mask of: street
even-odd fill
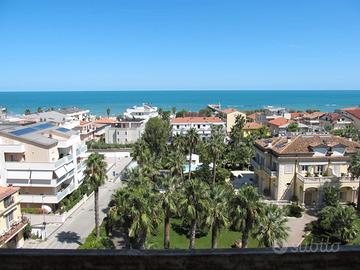
[[[29,240],[25,242],[24,248],[63,249],[77,249],[91,232],[95,228],[94,211],[94,197],[93,195],[78,209],[57,229],[44,241],[33,240]],[[108,179],[104,185],[100,187],[99,196],[99,200],[100,212],[99,210],[100,224],[106,215],[108,205],[115,190],[116,190],[122,186],[120,178],[116,178],[114,182],[113,171],[119,173],[131,162],[131,158],[122,158],[117,160],[113,167],[108,172]],[[113,157],[110,162],[114,162]]]

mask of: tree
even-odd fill
[[[328,186],[324,188],[324,204],[327,206],[335,206],[339,205],[339,202],[340,192],[339,188],[335,187]]]
[[[149,119],[146,124],[145,129],[143,136],[143,139],[145,143],[149,149],[151,154],[155,156],[158,160],[162,156],[166,149],[168,140],[170,135],[170,128],[168,123],[160,118],[156,117]]]
[[[109,108],[107,108],[106,112],[107,114],[108,119],[109,118],[111,111],[111,109]]]
[[[235,146],[235,147],[238,146],[241,141],[243,137],[243,129],[245,125],[246,121],[246,119],[241,115],[237,115],[236,117],[234,126],[231,128],[230,135],[231,144]]]
[[[172,110],[172,114],[176,114],[176,107],[174,107],[176,106],[172,107],[171,112]]]
[[[230,216],[232,219],[232,228],[233,230],[242,232],[242,247],[247,248],[248,243],[248,239],[251,231],[255,231],[261,220],[263,212],[263,205],[260,200],[260,196],[257,191],[256,188],[250,185],[243,185],[239,190],[238,194],[233,198]]]
[[[132,156],[140,166],[150,161],[151,155],[150,149],[149,149],[147,145],[143,139],[140,139],[133,145],[132,150]]]
[[[354,140],[354,141],[358,141],[359,139],[359,132],[353,125],[349,125],[342,129],[338,129],[334,130],[334,129],[330,131],[333,135],[339,136]]]
[[[190,128],[186,136],[186,140],[189,147],[189,169],[188,178],[190,181],[191,177],[191,169],[192,157],[193,151],[195,146],[199,140],[199,137],[197,133],[196,129],[192,128]]]
[[[191,230],[189,242],[189,248],[194,250],[195,246],[195,240],[197,225],[200,221],[204,220],[209,211],[209,187],[207,184],[196,178],[190,180],[185,182],[182,192],[182,196],[179,201],[179,207],[181,210],[181,216],[185,219],[190,222],[191,226]]]
[[[38,107],[37,110],[38,113],[42,113],[43,112],[43,108],[42,107]]]
[[[171,147],[173,151],[177,151],[181,152],[185,154],[187,150],[185,149],[187,148],[186,141],[186,137],[182,135],[178,134],[175,134],[172,138]]]
[[[164,214],[164,249],[170,249],[170,219],[173,214],[176,213],[177,208],[178,194],[177,189],[179,181],[179,178],[177,177],[167,175],[159,179],[160,181],[159,186],[161,191],[160,194],[160,201]]]
[[[98,237],[100,236],[99,225],[99,187],[104,184],[104,183],[107,178],[106,170],[107,166],[104,155],[95,152],[90,155],[86,161],[85,178],[89,185],[93,188],[94,192],[95,214],[95,220],[96,236]]]
[[[213,184],[215,184],[216,178],[216,167],[217,163],[225,148],[225,144],[224,143],[225,137],[223,131],[222,126],[214,126],[211,131],[211,136],[208,142],[208,147],[211,157],[212,155],[213,161]]]
[[[183,180],[183,167],[186,161],[186,157],[185,156],[182,152],[178,151],[171,151],[167,157],[167,162],[166,167],[169,168],[170,171],[173,176],[177,175],[178,176]]]
[[[180,111],[176,112],[176,117],[184,117],[184,116],[188,111],[184,109],[183,109]]]
[[[24,113],[26,115],[30,115],[31,114],[31,110],[28,108],[27,108]]]
[[[287,131],[291,132],[295,132],[299,131],[299,124],[297,122],[293,122],[291,123],[290,123],[287,129]]]
[[[204,108],[199,110],[199,115],[207,117],[210,117],[212,114],[212,110],[209,108]]]
[[[357,154],[352,157],[349,168],[349,172],[351,173],[352,178],[359,178],[360,176],[360,151],[358,151]],[[360,181],[359,184],[359,188],[357,202],[357,208],[359,212],[360,210]]]
[[[275,245],[282,247],[284,242],[289,236],[288,232],[289,228],[286,224],[287,220],[283,210],[274,204],[264,205],[264,213],[261,219],[260,224],[257,230],[254,234],[258,241],[260,246],[267,247],[271,247]]]
[[[233,187],[228,184],[224,183],[218,183],[214,186],[213,186],[210,192],[210,203],[209,214],[207,218],[207,223],[211,226],[212,232],[211,248],[217,248],[217,238],[222,228],[229,226],[229,208],[231,199],[234,193]]]

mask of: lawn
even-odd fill
[[[241,239],[241,233],[227,230],[222,230],[218,238],[218,248],[230,248],[235,241],[236,240]],[[189,241],[186,236],[177,234],[171,227],[170,236],[170,248],[179,249],[187,249],[189,246]],[[155,236],[150,236],[148,239],[148,245],[150,249],[163,249],[163,243],[164,227],[162,223],[159,228],[159,233]],[[195,244],[196,248],[202,249],[211,248],[211,231],[206,236],[201,238],[197,238]],[[249,247],[251,248],[258,247],[258,244],[256,240],[250,237],[249,242]],[[171,220],[171,223],[175,223],[179,224],[181,222],[178,220]]]

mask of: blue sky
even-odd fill
[[[250,1],[210,0],[160,0],[96,1],[86,0],[36,1],[0,0],[0,91],[31,90],[100,90],[171,89],[360,89],[360,0],[301,0],[254,0]]]

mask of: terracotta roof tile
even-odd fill
[[[250,130],[259,129],[263,126],[261,124],[254,122],[248,122],[244,125],[243,129],[246,130]]]
[[[0,187],[0,201],[13,194],[19,190],[20,189],[19,187],[9,186],[7,187]]]
[[[227,108],[223,110],[220,111],[224,114],[227,114],[238,111],[239,110],[237,110],[233,108]]]
[[[110,124],[117,123],[119,122],[115,119],[109,118],[102,118],[98,119],[95,121],[96,123],[105,124]]]
[[[342,110],[344,111],[359,119],[360,119],[360,108],[358,107],[354,108],[346,108]]]
[[[283,118],[284,117],[281,117],[274,119],[268,122],[268,124],[277,126],[281,126],[286,124],[290,122],[291,122],[291,120]]]
[[[258,115],[262,114],[259,112],[254,113],[249,115],[247,115],[247,118],[254,120],[256,120],[257,115]]]

